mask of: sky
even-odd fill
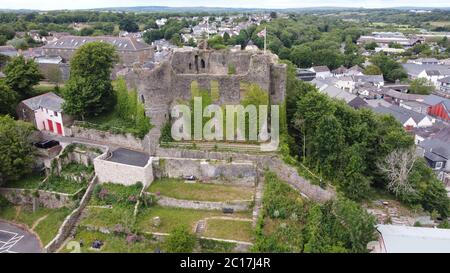
[[[144,6],[160,6],[183,7],[201,6],[208,7],[228,7],[251,8],[290,8],[313,7],[327,6],[340,7],[357,7],[372,8],[395,7],[405,6],[426,7],[450,7],[450,0],[372,0],[361,1],[353,0],[258,0],[166,0],[38,0],[0,0],[0,8],[5,9],[35,9],[44,10],[67,9],[83,9],[109,7]]]

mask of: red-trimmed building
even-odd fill
[[[428,113],[429,115],[437,117],[443,120],[450,121],[450,101],[448,100],[443,100],[437,104],[433,105],[428,108]]]

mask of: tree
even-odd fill
[[[291,61],[298,66],[298,67],[303,68],[311,67],[313,60],[312,61],[312,56],[313,52],[312,52],[311,48],[304,46],[299,46],[293,48],[290,53],[289,60]]]
[[[383,73],[384,78],[389,81],[394,82],[399,79],[399,80],[407,78],[407,74],[405,70],[399,63],[387,56],[381,53],[372,57],[371,60],[372,63],[380,68]]]
[[[37,65],[33,60],[26,60],[23,56],[19,56],[12,59],[6,66],[4,70],[6,77],[5,81],[12,89],[18,93],[20,99],[25,99],[33,94],[33,86],[37,84],[42,78]]]
[[[364,73],[366,75],[381,75],[383,74],[381,70],[378,66],[374,65],[369,65],[365,68]]]
[[[414,166],[417,157],[413,149],[409,149],[407,150],[395,150],[387,155],[385,159],[381,162],[378,162],[377,165],[381,172],[385,174],[388,179],[387,189],[393,193],[397,196],[409,194],[415,191],[413,187],[408,179],[411,172]]]
[[[16,121],[9,116],[0,116],[0,185],[8,181],[16,180],[26,174],[30,173],[32,165],[34,161],[33,156],[33,146],[31,145],[30,138],[33,131],[34,130],[31,124],[21,121]]]
[[[149,44],[150,44],[155,41],[163,38],[163,36],[162,32],[158,29],[153,29],[155,30],[151,30],[144,33],[143,37],[145,42]]]
[[[376,50],[374,49],[378,46],[376,42],[372,42],[364,44],[364,48],[367,50]]]
[[[15,107],[17,103],[17,96],[15,92],[11,90],[11,89],[8,85],[3,82],[5,81],[0,81],[0,114],[4,115],[5,114],[14,114]]]
[[[195,247],[197,241],[196,236],[190,233],[187,227],[183,226],[178,226],[177,228],[173,229],[167,237],[165,243],[165,247],[167,252],[172,253],[191,253]]]
[[[80,117],[84,120],[85,117],[98,115],[112,108],[115,104],[115,97],[110,77],[111,71],[118,59],[114,46],[101,42],[92,42],[84,45],[79,48],[73,57],[70,64],[71,68],[70,78],[67,83],[64,92],[65,97],[64,110],[69,114]]]
[[[58,66],[57,65],[53,65],[49,67],[47,71],[47,77],[50,82],[55,84],[58,88],[59,86],[59,85],[62,81],[62,73]]]
[[[427,95],[431,94],[434,90],[435,89],[433,84],[425,78],[417,78],[412,81],[409,88],[409,92],[413,94],[418,94]]]
[[[120,21],[119,26],[120,29],[129,32],[137,32],[139,31],[139,27],[137,23],[135,22],[134,18],[130,17],[131,16],[126,16]]]

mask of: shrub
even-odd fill
[[[165,245],[166,247],[166,251],[170,253],[191,253],[195,247],[197,239],[195,235],[189,232],[188,228],[185,226],[179,226],[171,231],[169,236],[166,239]]]

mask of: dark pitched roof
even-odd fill
[[[380,106],[373,109],[377,112],[383,114],[388,114],[392,115],[392,116],[403,124],[404,123],[411,118],[417,123],[418,123],[426,117],[425,115],[405,108],[394,105],[387,107]]]
[[[326,66],[313,66],[312,69],[316,72],[330,72],[329,68]]]
[[[384,82],[384,80],[383,75],[355,75],[357,76],[353,76],[355,81],[358,82],[358,81],[365,82],[375,83]]]
[[[40,107],[59,112],[62,112],[62,105],[64,101],[63,99],[52,92],[51,92],[30,98],[26,100],[22,101],[26,106],[32,110],[36,110],[40,108]]]
[[[357,96],[357,97],[352,100],[349,103],[348,101],[348,105],[356,109],[358,109],[368,107],[368,103],[363,99]]]
[[[440,79],[437,80],[440,82],[441,82],[449,84],[450,82],[450,76],[447,76],[447,77]]]
[[[43,47],[49,49],[75,49],[79,48],[83,44],[96,41],[100,41],[108,43],[114,46],[121,51],[133,51],[150,48],[150,45],[140,42],[133,38],[129,37],[100,36],[95,37],[87,36],[64,36],[56,41],[48,44]]]
[[[437,70],[427,70],[425,71],[428,76],[439,76],[442,74]]]
[[[419,145],[425,149],[425,151],[429,152],[429,156],[431,157],[436,155],[442,158],[442,157],[446,159],[450,159],[450,142],[444,141],[441,140],[433,137],[425,140],[420,143]]]

